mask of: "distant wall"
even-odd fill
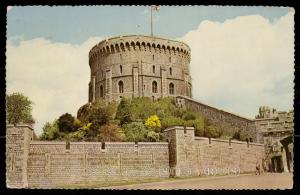
[[[253,142],[260,142],[261,144],[260,134],[257,132],[254,120],[224,111],[213,107],[202,103],[188,97],[182,96],[177,96],[177,103],[178,105],[199,113],[206,118],[213,122],[213,123],[224,131],[232,135],[233,135],[236,129],[239,129],[243,131],[248,138],[253,140]]]
[[[164,177],[169,177],[168,168],[169,166],[168,143],[139,143],[137,144],[128,142],[116,143],[105,143],[105,149],[101,149],[101,142],[92,142],[88,143],[80,142],[70,142],[70,149],[66,149],[66,142],[31,142],[28,163],[28,179],[29,187],[53,186],[86,182],[95,182],[119,180],[127,180],[151,178]]]

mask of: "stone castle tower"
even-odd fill
[[[100,99],[110,102],[114,100],[118,101],[123,97],[129,98],[136,97],[149,97],[154,100],[161,97],[181,95],[191,97],[191,79],[189,71],[189,64],[191,59],[189,46],[182,42],[158,37],[137,35],[132,35],[128,36],[120,36],[111,38],[100,42],[91,49],[89,55],[89,64],[91,72],[91,76],[89,84],[89,103]]]

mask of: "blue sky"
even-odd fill
[[[90,37],[97,36],[108,37],[123,34],[150,34],[150,18],[149,7],[145,6],[86,6],[74,7],[70,6],[60,7],[29,6],[27,7],[15,7],[8,13],[7,21],[8,25],[7,32],[8,37],[22,37],[26,40],[38,37],[44,37],[52,41],[79,44],[83,42]],[[216,6],[162,6],[159,12],[153,12],[154,24],[154,33],[160,36],[172,38],[181,37],[189,31],[197,28],[201,21],[206,20],[221,22],[238,16],[253,15],[258,14],[272,21],[284,15],[288,12],[288,8],[282,7],[251,7],[247,6],[241,7],[230,6],[226,7]]]
[[[293,109],[294,49],[294,12],[293,8],[276,7],[192,6],[162,6],[158,12],[153,12],[154,35],[180,40],[188,44],[191,49],[191,57],[190,70],[192,78],[192,88],[193,98],[206,104],[250,118],[254,118],[258,111],[259,106],[266,105],[283,111]],[[33,109],[33,116],[36,120],[35,129],[38,134],[42,132],[43,125],[48,121],[50,122],[67,112],[76,116],[78,108],[88,102],[88,84],[90,77],[90,71],[88,63],[88,52],[96,44],[107,37],[131,34],[150,34],[150,12],[148,6],[113,6],[49,7],[37,6],[19,7],[15,6],[8,9],[7,18],[6,71],[7,93],[21,92],[27,96],[34,102]]]

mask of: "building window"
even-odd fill
[[[170,94],[174,94],[174,85],[175,84],[171,83],[169,85],[169,92]]]
[[[122,66],[122,65],[120,65],[120,72],[122,75],[122,69],[123,71]]]
[[[124,86],[123,81],[119,81],[118,85],[119,89],[119,93],[123,93],[124,91]]]
[[[100,89],[100,97],[103,97],[103,86],[101,84]]]
[[[169,62],[171,62],[171,57],[169,57]]]
[[[170,66],[169,71],[170,75],[172,75],[172,68]]]
[[[154,55],[152,57],[154,62],[155,57],[154,59]]]
[[[153,93],[157,93],[157,83],[158,82],[154,81],[152,83],[152,91]]]
[[[155,66],[153,64],[152,69],[153,73],[155,73]]]

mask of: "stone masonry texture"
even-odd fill
[[[208,138],[198,137],[194,137],[194,127],[175,127],[164,130],[164,136],[168,142],[141,142],[137,143],[127,142],[107,142],[104,144],[100,142],[71,142],[68,148],[67,142],[55,141],[32,141],[32,127],[23,125],[25,126],[7,126],[7,142],[6,165],[7,186],[10,188],[48,188],[63,187],[70,184],[75,185],[79,183],[92,182],[107,182],[124,180],[128,181],[133,180],[151,178],[166,178],[176,176],[190,176],[203,175],[222,170],[234,170],[239,173],[255,171],[255,166],[257,162],[261,162],[264,154],[264,148],[262,144],[233,141],[229,144],[228,140],[212,139],[210,144]]]
[[[185,95],[191,98],[191,79],[189,71],[190,55],[190,50],[189,46],[181,42],[158,37],[137,35],[125,36],[114,37],[100,42],[91,49],[89,55],[89,64],[91,72],[91,79],[89,85],[89,102],[103,99],[108,102],[115,100],[117,101],[122,97],[132,98],[133,97],[149,97],[155,99],[168,96]],[[153,90],[153,81],[157,84],[156,90]],[[124,83],[121,91],[119,82]]]

